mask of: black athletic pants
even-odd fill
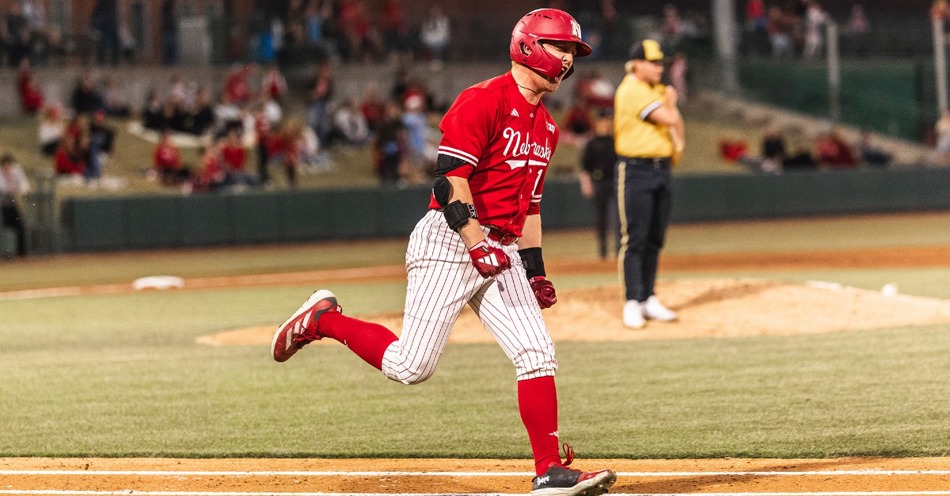
[[[621,251],[626,300],[644,301],[653,294],[658,265],[659,252],[663,246],[673,204],[672,178],[669,159],[640,159],[620,157],[617,164],[618,192],[618,208],[621,226]]]

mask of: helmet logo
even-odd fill
[[[572,19],[569,21],[571,22],[571,26],[572,34],[575,38],[580,39],[582,38],[581,33],[581,28],[579,24],[576,20]]]

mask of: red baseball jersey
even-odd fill
[[[461,92],[442,120],[440,126],[443,136],[438,150],[440,154],[462,159],[468,164],[451,171],[446,175],[467,177],[480,223],[494,226],[514,236],[521,236],[526,216],[539,213],[544,180],[549,162],[558,142],[559,129],[542,103],[531,105],[520,92],[510,72],[471,87]],[[430,208],[435,209],[440,207],[433,197],[430,201]]]

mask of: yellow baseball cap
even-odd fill
[[[631,48],[630,59],[633,60],[661,61],[665,58],[660,45],[657,41],[651,39],[646,39],[637,43]]]

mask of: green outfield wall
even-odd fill
[[[94,199],[64,199],[60,216],[59,245],[63,251],[93,251],[206,246],[406,236],[426,209],[429,191],[426,186],[406,189],[363,188],[182,196],[142,196]],[[675,178],[674,222],[685,222],[950,209],[950,169],[920,167],[889,170],[821,171],[789,173],[778,175],[682,175]],[[547,181],[542,208],[545,229],[578,228],[592,226],[593,216],[590,202],[581,196],[576,180],[551,178]]]

